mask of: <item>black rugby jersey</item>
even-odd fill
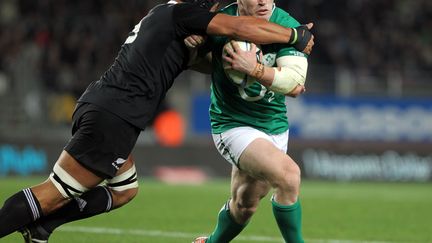
[[[205,35],[208,24],[216,14],[193,4],[188,3],[168,4],[157,5],[137,24],[126,40],[113,64],[99,80],[91,83],[78,101],[82,103],[92,103],[107,110],[138,127],[144,129],[149,121],[153,118],[159,105],[164,98],[168,89],[172,86],[174,80],[187,66],[189,59],[189,52],[183,42],[184,38],[192,34]]]

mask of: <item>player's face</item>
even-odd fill
[[[269,19],[271,15],[273,6],[274,0],[237,0],[240,15],[245,15],[252,16],[265,19]]]

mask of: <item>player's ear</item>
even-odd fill
[[[214,5],[210,8],[210,12],[216,12],[218,9],[220,5],[220,4],[221,3],[218,2],[214,3]]]

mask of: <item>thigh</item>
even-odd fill
[[[137,174],[136,170],[132,156],[129,156],[127,160],[117,173],[116,176],[111,179],[106,180],[106,185],[109,189],[113,200],[112,209],[114,209],[123,206],[134,198],[138,192],[138,188],[139,186],[137,178]]]
[[[262,138],[257,138],[248,145],[243,152],[239,159],[240,169],[251,176],[255,178],[265,180],[271,182],[282,179],[292,170],[298,170],[298,166],[293,159],[280,149],[272,142]]]
[[[267,139],[271,141],[271,137],[263,132],[258,130],[251,127],[238,127],[226,131],[222,133],[218,134],[212,134],[214,143],[218,151],[228,162],[237,167],[239,167],[239,159],[243,152],[249,144],[258,138],[262,138]]]
[[[73,128],[73,136],[65,147],[65,151],[70,155],[81,165],[98,176],[107,179],[114,177],[118,171],[126,161],[134,146],[141,130],[132,125],[113,114],[109,112],[90,104],[86,104],[78,108],[74,115]]]

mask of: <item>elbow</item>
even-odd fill
[[[303,93],[304,93],[305,89],[305,87],[304,86],[299,84],[300,85],[298,85],[293,89],[295,90],[293,90],[287,94],[285,95],[292,97],[292,98],[296,98],[297,97]]]
[[[287,95],[292,97],[296,97],[305,91],[305,87],[304,87],[306,79],[307,67],[308,66],[307,61],[308,60],[303,57],[292,56],[283,57],[278,60],[278,65],[282,66],[279,68],[275,68],[275,73],[273,81],[270,89],[273,89],[273,91]]]

